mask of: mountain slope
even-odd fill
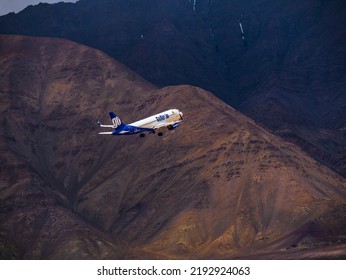
[[[313,157],[344,176],[346,172],[345,97],[345,66],[344,51],[346,47],[345,31],[346,7],[340,0],[325,1],[307,0],[303,1],[251,0],[240,1],[204,0],[193,1],[187,0],[148,1],[140,0],[81,0],[76,3],[40,4],[36,6],[30,6],[20,13],[0,17],[0,32],[4,33],[67,38],[99,49],[125,64],[151,82],[158,86],[189,84],[201,87],[212,92],[226,102],[262,124],[278,135],[298,145]],[[241,22],[245,37],[242,41],[239,23]]]
[[[1,148],[2,152],[0,240],[2,258],[98,258],[296,258],[345,257],[345,238],[346,184],[344,179],[322,165],[317,163],[298,148],[273,135],[204,90],[186,85],[157,89],[125,67],[99,51],[64,40],[15,36],[0,36],[1,66]],[[106,123],[108,111],[115,110],[125,123],[169,108],[177,108],[183,111],[185,119],[180,127],[160,138],[154,135],[146,137],[111,137],[98,135],[97,118]]]

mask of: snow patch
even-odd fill
[[[190,3],[192,3],[193,11],[196,12],[196,4],[197,0],[189,0]]]

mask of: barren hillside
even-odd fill
[[[0,117],[1,125],[0,242],[2,258],[55,259],[180,258],[344,258],[346,254],[345,224],[346,202],[346,181],[329,169],[312,159],[300,149],[273,135],[208,92],[196,87],[184,85],[157,89],[130,70],[99,51],[64,40],[15,36],[0,36],[0,90],[1,98]],[[177,108],[184,113],[184,122],[175,130],[166,133],[162,138],[152,135],[145,137],[117,137],[98,135],[97,120],[108,122],[107,111],[114,110],[124,122],[130,122],[170,108]]]

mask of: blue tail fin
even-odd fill
[[[109,112],[110,117],[113,125],[114,129],[121,128],[125,125],[120,119],[120,118],[116,116],[114,112]]]

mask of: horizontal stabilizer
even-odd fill
[[[112,132],[101,132],[98,134],[107,135],[112,135]]]

